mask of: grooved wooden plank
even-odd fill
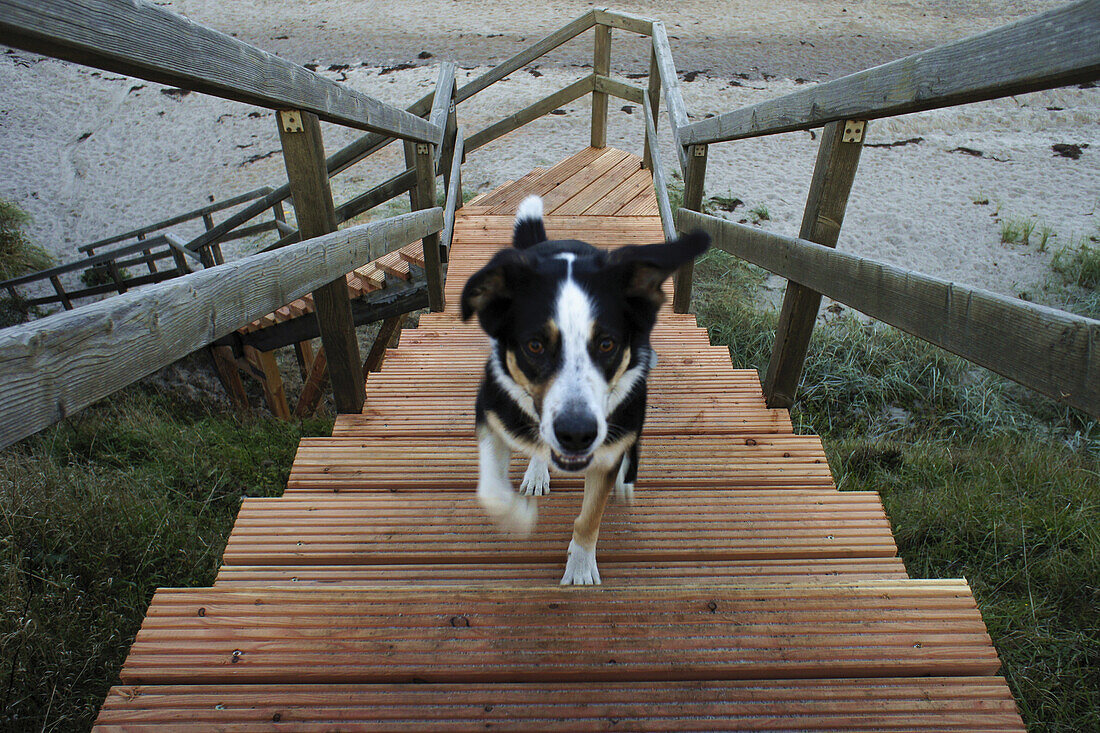
[[[246,499],[223,556],[226,564],[379,564],[548,562],[559,566],[564,564],[564,549],[580,504],[578,492],[553,492],[539,502],[539,523],[531,537],[520,539],[499,532],[481,510],[472,492],[440,491],[428,494],[423,491],[326,495],[298,493],[279,499]],[[606,561],[798,559],[852,557],[893,557],[896,553],[889,527],[876,494],[864,492],[837,492],[829,488],[776,489],[747,489],[731,492],[702,488],[688,493],[640,492],[633,506],[610,505],[601,525],[599,556]],[[560,552],[547,553],[547,547],[560,547]]]
[[[334,725],[359,730],[403,730],[474,731],[487,727],[545,731],[603,731],[609,728],[651,731],[695,730],[820,731],[885,729],[899,731],[1024,731],[1008,688],[1001,679],[992,677],[931,677],[920,679],[905,678],[754,681],[560,683],[544,687],[517,684],[471,685],[426,684],[408,685],[241,685],[228,688],[211,685],[117,685],[108,693],[96,731],[139,730],[166,723],[181,731],[252,730],[268,727],[274,720],[302,731],[330,731]]]
[[[124,684],[157,683],[363,682],[390,683],[421,681],[432,683],[773,679],[832,676],[990,675],[1000,666],[965,582],[867,581],[857,584],[766,586],[742,589],[719,586],[637,589],[609,589],[582,594],[570,589],[458,590],[428,595],[418,589],[353,590],[158,590],[120,676]],[[177,644],[182,635],[189,639],[185,649]]]
[[[548,563],[496,563],[492,564],[344,565],[222,565],[214,585],[255,586],[292,585],[297,586],[365,585],[370,586],[406,586],[414,584],[499,587],[504,586],[553,586],[558,584],[561,574],[559,566]],[[907,577],[900,558],[823,558],[791,559],[660,561],[601,561],[605,585],[635,587],[641,584],[674,585],[692,585],[700,583],[797,582],[840,580],[903,579]]]
[[[490,207],[500,205],[503,209],[502,213],[507,213],[509,207],[514,208],[527,193],[528,189],[540,178],[546,173],[546,169],[540,168],[535,168],[511,184],[497,188],[480,201],[480,205]]]
[[[561,215],[582,215],[590,208],[602,200],[629,177],[641,169],[641,160],[638,156],[628,155],[625,159],[609,170],[606,175],[600,177],[554,209],[554,213]]]
[[[287,481],[289,491],[345,492],[351,490],[472,489],[477,487],[477,441],[471,436],[455,436],[443,441],[437,438],[372,440],[341,438],[303,438]],[[764,435],[733,441],[725,439],[691,440],[676,437],[643,435],[639,487],[665,491],[676,488],[698,488],[833,487],[831,474],[821,444],[816,437]],[[552,468],[552,485],[555,490],[581,488],[583,477],[561,474]],[[517,453],[512,461],[512,482],[518,487],[528,460]],[[715,455],[722,455],[722,461],[715,461]]]
[[[639,168],[617,186],[596,204],[590,207],[585,213],[590,216],[609,216],[614,215],[624,206],[628,204],[637,196],[652,188],[652,179],[650,171],[643,168]]]
[[[599,179],[608,175],[622,162],[631,158],[630,154],[613,148],[606,148],[604,153],[583,168],[575,172],[542,195],[544,203],[544,214],[553,215],[557,213],[557,209],[575,195]]]

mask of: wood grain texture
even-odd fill
[[[440,237],[438,231],[428,234],[422,241],[424,266],[429,304],[431,311],[442,311],[445,307],[444,280],[445,276],[440,246]],[[436,203],[436,163],[435,146],[428,144],[418,144],[415,156],[417,179],[417,185],[415,189],[417,193],[416,204],[419,209],[434,208]]]
[[[6,446],[76,412],[91,403],[204,346],[368,261],[372,248],[391,243],[408,244],[442,227],[442,209],[435,209],[346,229],[274,252],[255,255],[120,296],[0,331],[0,393],[8,407],[0,416],[0,447]]]
[[[203,26],[148,2],[119,0],[0,0],[0,28],[5,44],[91,66],[273,109],[306,109],[326,121],[415,140],[429,141],[438,138],[439,129],[422,119],[225,34]]]
[[[708,147],[704,146],[689,146],[687,150],[688,156],[688,164],[684,176],[683,207],[697,212],[701,209],[704,192]],[[673,278],[674,288],[673,311],[677,313],[686,313],[690,310],[694,261],[683,264],[676,272]]]
[[[467,152],[472,152],[494,140],[532,121],[549,113],[555,109],[592,91],[594,87],[593,76],[588,76],[545,98],[471,135],[466,144]]]
[[[598,23],[595,28],[595,35],[593,65],[594,82],[591,103],[591,117],[590,146],[596,148],[606,148],[608,95],[595,84],[595,77],[602,76],[606,77],[610,71],[610,55],[612,36],[611,27]]]
[[[814,243],[769,232],[681,209],[676,216],[680,228],[701,228],[712,236],[715,246],[932,343],[1090,415],[1100,417],[1100,321],[959,284],[832,249]]]
[[[991,677],[931,677],[922,679],[902,678],[760,681],[562,683],[540,686],[506,683],[487,685],[244,685],[228,688],[212,685],[118,685],[109,691],[95,731],[145,731],[161,725],[184,731],[263,729],[277,719],[285,726],[311,733],[341,728],[363,731],[478,731],[487,727],[511,730],[585,733],[619,729],[643,731],[805,731],[811,733],[878,728],[897,731],[998,731],[1023,733],[1024,729],[1004,680]],[[387,720],[377,720],[381,710],[387,711]]]
[[[855,176],[866,133],[858,142],[843,142],[845,121],[829,122],[822,131],[817,158],[802,222],[799,237],[829,247],[836,247],[845,214],[848,198]],[[796,282],[787,282],[771,356],[764,380],[765,397],[769,407],[789,407],[793,405],[810,340],[816,321],[822,295]]]
[[[327,170],[319,119],[306,111],[299,111],[303,130],[288,132],[283,124],[278,125],[284,161],[294,201],[300,236],[310,239],[336,231],[337,223]],[[327,360],[337,413],[357,413],[362,409],[364,393],[360,370],[361,360],[350,303],[345,272],[340,272],[329,282],[315,289],[312,294],[315,314]]]
[[[616,97],[623,100],[632,102],[641,105],[645,92],[638,87],[615,80],[602,73],[596,73],[594,77],[594,87],[597,92]]]
[[[605,8],[596,8],[594,12],[594,18],[597,23],[643,35],[651,35],[653,19],[619,11],[615,11]]]
[[[842,119],[873,119],[974,102],[1094,80],[1100,77],[1100,0],[1083,0],[857,73],[684,126],[681,141],[685,144],[704,144],[811,128]]]
[[[688,164],[686,144],[680,130],[688,125],[688,114],[682,95],[675,65],[664,24],[656,20],[652,27],[652,49],[657,61],[671,128],[682,175],[686,176]]]

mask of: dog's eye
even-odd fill
[[[599,341],[598,346],[600,352],[605,353],[609,353],[614,350],[616,344],[614,340],[610,337],[605,336]]]
[[[531,354],[537,355],[542,354],[545,348],[544,343],[538,339],[532,339],[527,342],[526,347]]]

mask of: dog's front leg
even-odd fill
[[[594,468],[585,474],[585,484],[583,501],[581,511],[574,523],[574,531],[569,545],[566,568],[561,581],[561,585],[592,585],[601,583],[596,561],[595,550],[599,532],[599,526],[610,495],[618,475],[618,465],[612,470]]]
[[[478,429],[479,447],[479,477],[477,493],[478,500],[482,507],[502,529],[524,535],[531,533],[537,519],[537,505],[534,501],[518,495],[513,491],[508,475],[511,453],[509,446],[489,427],[481,425]]]

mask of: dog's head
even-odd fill
[[[540,200],[533,196],[521,205],[516,221],[513,248],[498,252],[487,265],[471,277],[463,291],[461,307],[464,321],[476,314],[484,330],[496,343],[496,353],[505,389],[517,399],[539,425],[539,438],[550,446],[554,462],[565,471],[586,469],[595,451],[616,433],[607,418],[648,372],[651,357],[647,340],[665,296],[661,286],[675,270],[704,252],[710,244],[706,234],[697,232],[670,242],[602,251],[579,241],[546,241]]]

